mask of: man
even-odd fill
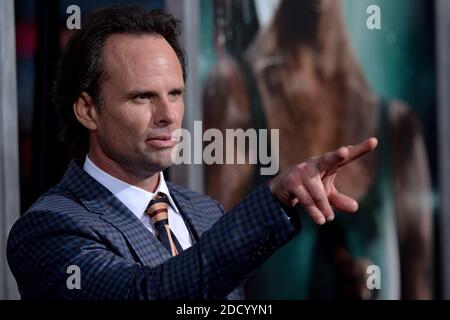
[[[357,210],[357,202],[335,190],[333,181],[339,168],[374,149],[377,142],[373,137],[356,146],[342,148],[295,166],[254,190],[246,199],[225,215],[220,205],[214,200],[165,181],[161,171],[171,165],[171,151],[177,142],[172,137],[172,133],[181,126],[184,111],[183,96],[185,73],[185,60],[177,40],[178,26],[171,16],[154,11],[149,13],[134,7],[109,7],[92,14],[80,30],[71,39],[62,57],[55,89],[55,100],[65,122],[64,137],[86,148],[87,155],[84,164],[74,160],[59,184],[43,195],[12,228],[8,242],[8,260],[23,299],[194,299],[243,298],[241,287],[246,278],[276,250],[300,232],[300,224],[295,206],[303,208],[315,223],[323,224],[334,219],[332,206],[351,213]],[[68,270],[79,270],[79,286],[70,286]]]

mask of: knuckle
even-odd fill
[[[292,188],[294,187],[296,183],[295,182],[294,176],[292,175],[288,175],[284,177],[283,181],[283,185],[287,187],[288,188]]]
[[[317,157],[312,157],[314,158],[310,158],[304,162],[306,168],[311,167],[312,167],[316,166],[319,160],[319,158]]]
[[[299,187],[298,185],[297,192],[299,196],[298,199],[300,202],[301,203],[305,204],[308,203],[312,203],[311,198],[307,192],[303,185],[300,185]]]
[[[316,194],[312,194],[311,196],[314,201],[319,204],[322,204],[323,202],[322,196],[321,198],[320,196]]]
[[[302,162],[304,163],[301,163],[297,165],[296,166],[296,171],[300,172],[301,173],[305,171],[306,169],[307,171],[307,166],[308,166],[307,162]]]
[[[313,176],[313,175],[317,174],[317,173],[319,169],[320,163],[321,163],[320,160],[312,160],[314,161],[307,162],[307,167],[306,165],[305,169],[309,176]]]

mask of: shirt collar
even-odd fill
[[[179,212],[171,196],[164,177],[163,173],[159,171],[159,182],[155,193],[152,193],[138,187],[129,184],[108,174],[97,166],[86,156],[83,168],[85,172],[86,172],[106,188],[115,196],[139,219],[141,219],[148,204],[157,192],[162,192],[169,198],[170,206],[177,214]]]

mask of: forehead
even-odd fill
[[[139,35],[117,34],[109,37],[106,42],[103,51],[103,67],[107,78],[123,82],[130,82],[151,80],[163,76],[177,81],[182,80],[182,71],[180,62],[175,52],[168,42],[161,35]]]

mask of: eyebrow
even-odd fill
[[[125,97],[128,99],[132,99],[137,96],[140,95],[156,96],[158,95],[156,91],[146,90],[133,90],[125,94]]]
[[[124,96],[128,99],[131,99],[139,95],[153,96],[157,96],[160,94],[156,91],[148,90],[133,90],[129,92]],[[179,86],[181,87],[176,87],[172,88],[169,92],[173,92],[175,91],[183,93],[184,91],[184,86]]]

